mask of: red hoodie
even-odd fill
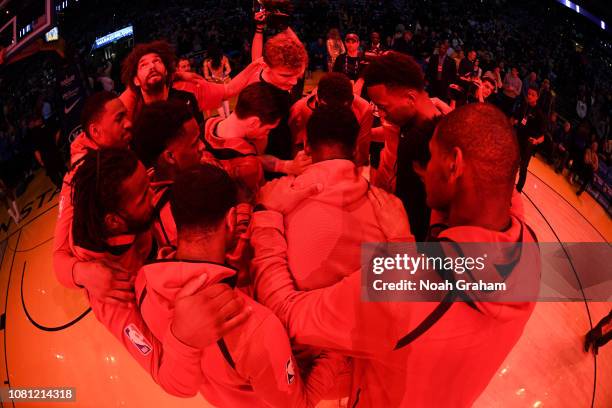
[[[55,227],[53,249],[53,265],[56,276],[58,280],[63,286],[73,289],[79,288],[74,282],[72,273],[74,266],[78,261],[74,256],[70,247],[69,238],[70,229],[72,224],[73,214],[71,181],[76,170],[75,165],[89,150],[96,150],[100,147],[83,132],[72,142],[70,149],[71,151],[71,170],[65,175],[62,188],[59,199],[58,217]]]
[[[143,319],[135,301],[128,304],[115,304],[105,303],[89,296],[90,305],[96,317],[117,339],[140,365],[152,376],[153,380],[171,394],[182,397],[191,396],[189,383],[181,382],[183,378],[201,378],[200,362],[201,358],[201,350],[186,345],[179,341],[168,329],[158,337],[153,336]],[[116,255],[106,252],[95,252],[74,245],[70,232],[70,245],[72,252],[78,261],[103,261],[134,274],[142,265],[151,248],[151,234],[147,233],[136,236],[115,237],[112,241],[116,248],[123,245],[122,251]]]
[[[367,165],[369,160],[372,124],[373,124],[373,114],[371,105],[364,99],[355,94],[352,105],[352,109],[359,124],[360,128],[356,144],[355,163],[359,166]],[[305,144],[306,136],[306,126],[316,106],[316,90],[311,94],[299,100],[291,107],[289,120],[289,124],[293,138],[293,145]]]
[[[177,381],[183,384],[190,384],[193,396],[199,390],[206,400],[219,407],[313,407],[320,401],[323,394],[333,387],[336,374],[344,367],[342,359],[332,357],[318,360],[305,381],[300,376],[285,329],[272,312],[238,290],[237,292],[253,310],[246,322],[226,335],[220,342],[203,350],[201,362],[202,380],[196,376],[183,378],[181,373],[177,373]],[[136,291],[143,317],[155,335],[162,335],[168,331],[177,292],[190,280],[202,274],[207,274],[207,285],[230,280],[237,272],[227,266],[205,262],[168,261],[147,264],[139,272],[136,282]]]
[[[256,253],[253,263],[256,290],[259,301],[272,309],[286,326],[291,337],[296,343],[343,352],[353,357],[353,377],[349,407],[468,407],[474,403],[520,337],[534,307],[534,303],[476,303],[480,311],[475,310],[463,302],[454,303],[442,318],[421,336],[407,346],[394,351],[397,342],[419,325],[437,307],[438,303],[363,302],[361,296],[361,272],[357,271],[334,285],[326,288],[305,292],[296,291],[287,264],[287,245],[283,235],[283,215],[269,211],[262,211],[254,214],[251,241]],[[512,225],[506,232],[497,232],[475,227],[448,228],[440,236],[458,242],[517,242],[522,235],[524,242],[534,241],[529,233],[522,234],[524,223],[512,215]],[[512,279],[531,279],[524,272],[540,274],[539,258],[522,256],[515,270],[523,274]]]
[[[212,83],[207,81],[202,80],[197,82],[179,81],[174,81],[172,87],[178,90],[186,91],[192,93],[196,98],[200,111],[204,112],[208,110],[215,109],[221,106],[225,92],[225,85]]]
[[[295,280],[296,287],[301,290],[311,290],[332,285],[359,268],[362,242],[384,242],[386,238],[379,226],[373,209],[367,194],[369,187],[367,180],[361,176],[359,170],[351,160],[336,159],[317,162],[308,167],[302,175],[296,177],[293,184],[298,187],[320,183],[324,187],[320,193],[306,199],[285,217],[285,229],[288,245],[287,252],[289,267]]]

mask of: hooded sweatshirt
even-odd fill
[[[71,227],[73,217],[72,194],[71,182],[76,170],[75,164],[90,150],[96,150],[100,147],[83,132],[72,142],[70,147],[71,157],[71,169],[64,177],[63,184],[59,199],[58,217],[55,227],[53,249],[53,265],[56,276],[59,282],[64,286],[71,289],[77,289],[78,287],[74,282],[72,272],[77,260],[74,256],[70,247],[69,236],[69,231]]]
[[[463,302],[453,303],[446,313],[430,328],[406,346],[394,351],[398,341],[420,325],[440,303],[433,302],[362,302],[361,272],[357,271],[330,287],[304,292],[295,290],[287,262],[287,244],[284,238],[282,215],[271,211],[261,211],[254,214],[251,242],[255,251],[253,265],[258,300],[274,311],[288,329],[289,334],[295,343],[339,351],[353,356],[353,375],[349,407],[469,407],[477,399],[520,337],[534,307],[534,302],[499,303],[475,302],[478,311]],[[519,218],[511,216],[511,225],[506,231],[500,232],[467,226],[446,229],[439,237],[458,242],[516,243],[534,241]],[[517,281],[539,282],[540,266],[539,254],[522,252],[512,276]]]
[[[320,193],[306,199],[285,217],[285,228],[288,246],[287,254],[291,271],[299,290],[310,290],[332,285],[360,267],[361,242],[383,242],[387,240],[379,227],[375,214],[367,194],[369,188],[368,181],[361,176],[356,165],[350,160],[335,159],[314,163],[305,170],[303,174],[295,178],[294,185],[300,187],[320,183],[324,187]]]
[[[371,133],[373,121],[373,114],[371,105],[364,99],[355,94],[351,107],[359,125],[359,131],[356,144],[355,155],[355,163],[359,166],[367,165],[369,161],[369,154],[371,138]],[[289,125],[292,134],[294,146],[304,144],[306,140],[306,130],[308,121],[316,108],[316,89],[312,95],[307,96],[299,100],[291,107],[289,121]]]
[[[141,366],[152,376],[153,380],[161,386],[169,393],[176,396],[185,397],[191,396],[189,384],[182,383],[176,378],[201,378],[200,362],[201,358],[201,350],[186,345],[176,338],[169,329],[157,337],[153,336],[143,319],[135,301],[128,304],[118,304],[106,303],[88,295],[92,310],[96,317],[112,334]],[[151,233],[146,233],[135,236],[122,236],[113,238],[109,243],[114,254],[107,252],[98,252],[85,249],[74,244],[71,232],[69,238],[71,250],[77,261],[89,262],[93,261],[104,262],[135,275],[136,271],[141,267],[151,248]]]
[[[238,293],[253,310],[247,321],[227,334],[221,341],[203,350],[201,361],[201,376],[181,377],[181,373],[177,373],[177,381],[182,384],[190,384],[190,392],[194,394],[199,390],[207,401],[219,407],[314,407],[320,400],[322,395],[333,386],[336,373],[343,368],[341,358],[320,359],[307,378],[302,378],[291,351],[289,340],[283,326],[272,312],[237,289]],[[220,282],[230,283],[237,271],[229,267],[209,262],[193,262],[166,260],[146,265],[139,272],[136,282],[136,290],[142,315],[154,334],[161,335],[167,332],[172,316],[176,294],[187,282],[204,273],[208,278],[205,286]]]

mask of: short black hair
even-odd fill
[[[106,240],[109,236],[106,230],[105,219],[106,214],[115,212],[119,209],[123,199],[120,188],[122,183],[135,173],[139,162],[135,154],[127,149],[103,148],[98,150],[89,150],[81,160],[71,181],[72,193],[72,201],[74,210],[72,231],[75,244],[80,247],[98,252],[105,252],[108,247]]]
[[[307,143],[312,149],[316,150],[325,145],[334,145],[342,147],[347,157],[352,157],[353,155],[360,127],[353,111],[350,107],[345,106],[321,105],[315,109],[307,124]]]
[[[520,159],[518,143],[512,127],[506,115],[499,108],[487,103],[477,103],[463,106],[453,111],[441,119],[436,128],[436,137],[441,147],[448,151],[457,146],[462,152],[464,161],[469,162],[477,169],[476,173],[479,178],[479,187],[488,190],[494,190],[500,187],[513,188]]]
[[[326,104],[333,105],[348,105],[352,104],[354,97],[353,88],[349,78],[344,73],[332,72],[322,76],[318,84],[317,93],[318,99]]]
[[[390,88],[404,88],[415,89],[418,91],[423,91],[425,84],[424,73],[416,61],[410,56],[392,51],[378,57],[374,58],[366,68],[364,74],[365,86],[369,87],[377,85],[384,85]]]
[[[254,116],[260,119],[263,124],[271,124],[282,118],[286,113],[286,109],[282,101],[282,97],[276,88],[269,84],[262,82],[256,82],[247,86],[240,92],[235,108],[236,116],[241,119],[245,119]]]
[[[160,155],[167,148],[170,143],[183,135],[182,130],[183,125],[188,121],[194,118],[192,112],[182,100],[170,99],[166,101],[159,101],[144,106],[136,118],[132,131],[133,135],[132,146],[138,157],[147,168],[155,166]]]
[[[117,95],[108,91],[101,91],[95,93],[88,97],[84,104],[81,114],[81,124],[85,133],[90,137],[88,130],[89,126],[100,119],[105,110],[105,107],[107,103],[117,98]]]
[[[198,229],[204,231],[208,231],[218,225],[225,217],[230,209],[238,203],[238,196],[236,184],[223,169],[209,164],[201,164],[178,175],[171,188],[170,200],[171,210],[179,234],[186,229]]]
[[[140,90],[134,83],[134,79],[138,71],[138,64],[141,58],[148,54],[157,54],[161,59],[167,71],[167,80],[169,84],[175,69],[175,64],[176,58],[174,48],[166,41],[160,40],[150,42],[136,45],[124,60],[121,67],[121,79],[124,85],[136,92]]]

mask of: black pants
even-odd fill
[[[580,188],[577,193],[578,195],[582,194],[585,190],[588,185],[588,184],[592,182],[594,176],[594,172],[590,165],[586,164],[585,163],[585,168],[583,169],[582,176],[582,184]]]
[[[527,142],[525,146],[521,150],[521,159],[519,171],[519,178],[517,183],[516,188],[518,192],[522,192],[522,190],[526,181],[528,166],[532,156],[533,148],[532,144]]]

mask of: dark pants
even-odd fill
[[[553,147],[553,163],[556,173],[561,173],[567,164],[569,157],[569,152],[565,146],[559,143],[555,143]]]
[[[582,183],[577,193],[578,195],[582,194],[585,190],[588,185],[588,184],[592,182],[594,176],[594,172],[590,165],[586,164],[585,163],[585,167],[582,173]]]
[[[516,188],[518,192],[522,192],[522,190],[526,181],[527,174],[528,170],[528,166],[531,159],[533,150],[533,146],[531,143],[527,142],[525,146],[521,150],[521,159],[519,171],[519,178],[517,183]]]

